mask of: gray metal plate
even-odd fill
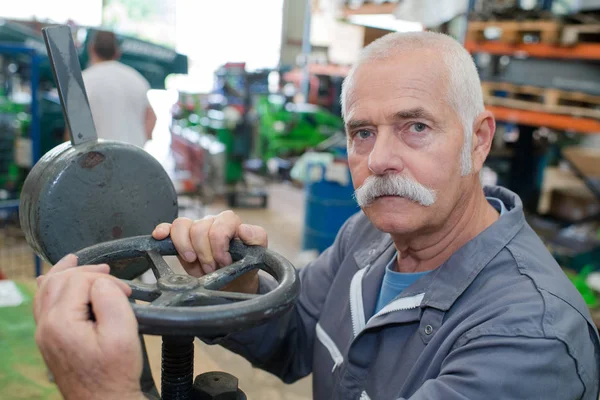
[[[55,263],[65,255],[99,243],[117,239],[141,235],[149,235],[158,223],[171,222],[178,216],[177,196],[171,180],[158,161],[142,149],[124,142],[90,142],[73,147],[69,145],[61,145],[37,163],[26,180],[21,201],[21,220],[27,239],[38,254],[51,263]],[[145,271],[149,266],[146,260],[141,259],[135,262],[124,260],[111,266],[111,273],[122,278],[131,278]]]

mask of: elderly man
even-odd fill
[[[495,129],[494,117],[484,109],[477,71],[468,53],[454,39],[434,33],[390,34],[368,46],[344,83],[342,103],[348,138],[348,159],[361,212],[345,223],[332,247],[299,273],[303,289],[294,310],[284,317],[247,331],[209,340],[227,347],[288,382],[314,373],[314,399],[528,399],[598,399],[600,341],[583,300],[526,222],[519,197],[503,188],[481,188],[478,174],[489,151]],[[134,318],[126,302],[129,291],[104,278],[107,266],[88,266],[73,272],[76,260],[71,257],[59,263],[41,285],[36,304],[39,324],[38,343],[66,398],[139,398],[140,358]],[[237,236],[248,244],[267,246],[267,233],[260,227],[245,224],[231,211],[196,221],[180,218],[170,224],[160,224],[153,233],[158,240],[171,235],[186,271],[197,277],[232,262],[227,250],[230,239]],[[272,283],[262,275],[248,274],[238,279],[236,290],[255,293],[268,290]],[[88,321],[86,304],[91,303],[96,312],[97,324]]]

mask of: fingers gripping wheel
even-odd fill
[[[288,310],[298,296],[300,287],[296,271],[292,264],[279,254],[259,246],[247,246],[238,240],[233,240],[230,245],[230,252],[234,261],[231,265],[222,268],[200,278],[196,278],[186,274],[176,274],[161,256],[176,255],[177,251],[170,239],[158,241],[149,236],[140,236],[98,244],[76,252],[80,265],[105,263],[110,264],[120,260],[146,256],[157,279],[157,284],[145,284],[127,280],[123,280],[133,289],[132,298],[150,303],[148,305],[132,304],[139,324],[140,333],[173,336],[220,335],[257,325],[281,314]],[[278,283],[276,288],[265,294],[249,294],[219,291],[226,285],[238,277],[258,268],[268,272]]]

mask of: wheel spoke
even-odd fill
[[[254,259],[244,258],[226,267],[217,270],[200,278],[200,284],[206,289],[213,290],[217,290],[222,288],[237,278],[246,273],[257,268],[258,265]]]
[[[255,294],[251,294],[232,292],[213,290],[209,290],[202,288],[198,288],[195,290],[190,292],[186,292],[186,296],[182,301],[182,305],[187,306],[203,306],[225,304],[233,302],[237,302],[255,299],[261,295]]]
[[[259,297],[262,295],[256,294],[243,293],[235,292],[220,291],[210,290],[204,290],[203,293],[210,297],[235,301],[242,301],[251,300]]]
[[[138,300],[150,302],[154,300],[159,297],[161,293],[159,289],[156,284],[148,284],[140,282],[129,280],[122,279],[121,281],[125,283],[131,287],[132,291],[131,298]]]
[[[150,303],[151,306],[159,306],[163,307],[176,306],[180,304],[185,298],[179,293],[167,292],[163,292],[157,299]]]
[[[151,262],[151,267],[156,278],[156,279],[175,274],[171,268],[168,264],[160,254],[154,251],[149,251],[145,254],[147,254],[147,259]]]

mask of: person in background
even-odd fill
[[[147,96],[150,86],[147,80],[138,72],[132,68],[118,61],[121,55],[115,33],[107,31],[97,31],[89,44],[88,50],[90,65],[82,74],[97,134],[100,139],[121,141],[143,148],[147,140],[151,140],[154,127],[156,123],[156,116],[150,104]]]

